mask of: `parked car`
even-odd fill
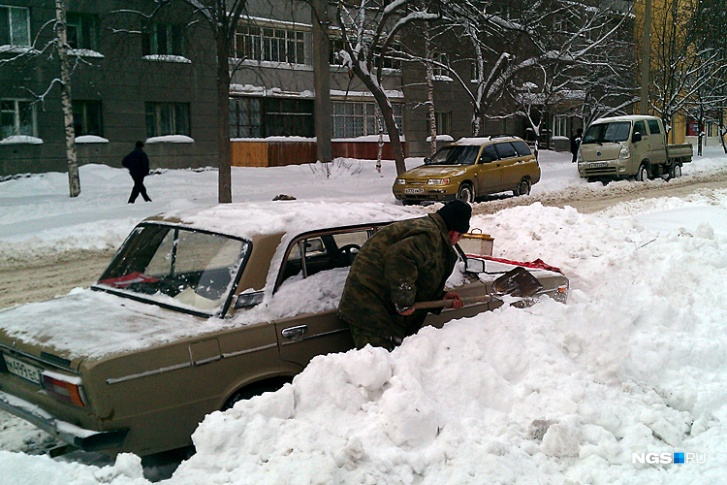
[[[669,179],[681,176],[683,164],[692,161],[693,149],[692,144],[668,145],[666,139],[666,133],[661,119],[653,116],[638,115],[602,118],[595,121],[588,127],[579,149],[578,158],[579,175],[590,180],[599,180],[635,177],[639,181],[660,177]]]
[[[349,350],[353,346],[348,327],[337,319],[336,309],[349,267],[362,244],[380,228],[393,221],[422,213],[390,204],[304,203],[295,201],[260,204],[230,204],[189,212],[169,213],[147,219],[133,229],[95,285],[46,302],[32,303],[0,311],[0,407],[30,422],[76,448],[112,454],[123,451],[144,455],[191,444],[190,435],[208,412],[230,408],[236,401],[278,388],[293,379],[315,355]],[[492,293],[493,280],[518,264],[462,257],[449,282],[464,297]],[[530,269],[543,287],[536,297],[547,295],[564,302],[568,293],[568,279],[555,269],[542,267]],[[450,319],[473,315],[503,305],[499,298],[492,301],[431,315],[425,324],[440,326]],[[476,274],[465,270],[477,266],[481,266]]]
[[[464,138],[439,149],[433,157],[423,159],[425,164],[401,174],[394,182],[393,191],[395,198],[407,205],[424,201],[449,201],[457,199],[471,203],[482,196],[511,190],[515,196],[530,194],[531,186],[541,179],[541,170],[537,160],[523,140],[513,136],[500,136],[481,138]]]

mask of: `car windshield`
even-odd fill
[[[439,149],[431,159],[426,159],[425,163],[428,165],[473,165],[476,161],[477,155],[480,149],[480,146],[449,146]]]
[[[222,313],[226,308],[229,295],[241,267],[240,262],[246,260],[251,246],[248,242],[217,234],[196,231],[174,226],[159,224],[142,224],[133,231],[95,286],[119,294],[198,313],[211,314]]]
[[[631,127],[631,122],[627,121],[622,122],[616,122],[595,124],[590,126],[585,135],[582,142],[582,144],[612,142],[620,142],[628,140]]]

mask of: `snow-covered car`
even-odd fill
[[[90,288],[73,290],[67,295],[48,301],[18,306],[0,312],[0,407],[30,422],[72,446],[112,454],[123,450],[144,455],[191,444],[190,436],[207,413],[231,407],[236,401],[279,388],[292,379],[316,355],[350,350],[353,344],[347,327],[337,319],[336,309],[350,264],[363,243],[381,227],[393,221],[418,216],[423,212],[390,204],[272,202],[260,204],[230,204],[189,212],[169,213],[147,219],[134,228],[97,282]],[[492,281],[517,263],[491,260],[479,265],[488,272],[468,273],[466,261],[459,262],[448,283],[464,297],[492,293]],[[529,268],[543,286],[539,294],[566,301],[568,278],[550,267]],[[428,317],[427,324],[440,326],[450,319],[473,315],[504,304],[497,299]]]

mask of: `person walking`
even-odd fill
[[[582,137],[583,131],[581,128],[578,128],[575,136],[571,137],[570,144],[570,150],[572,154],[572,163],[577,163],[577,158],[579,147],[582,141]]]
[[[138,140],[135,145],[135,149],[123,158],[122,162],[122,166],[128,169],[133,180],[134,184],[128,203],[131,204],[135,203],[137,197],[140,193],[147,203],[152,201],[148,195],[144,183],[144,179],[149,173],[149,160],[147,154],[143,151],[144,143]]]
[[[469,229],[471,207],[463,201],[456,200],[449,203],[435,213],[422,217],[393,223],[380,230],[364,243],[353,262],[346,281],[338,309],[339,318],[348,324],[356,347],[360,349],[368,344],[383,347],[391,351],[406,337],[414,334],[421,328],[428,310],[414,310],[415,302],[443,299],[453,299],[453,308],[460,308],[464,305],[458,294],[444,291],[445,282],[451,274],[458,257],[453,247]]]

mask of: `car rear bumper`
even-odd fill
[[[0,409],[10,413],[32,424],[62,441],[85,451],[96,451],[122,447],[129,429],[123,429],[108,431],[98,431],[88,430],[55,418],[37,406],[0,390]]]

